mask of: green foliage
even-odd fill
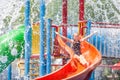
[[[113,11],[116,11],[119,15],[120,13],[120,12],[111,1],[112,8],[115,10]]]
[[[5,27],[9,25],[10,19],[11,21],[12,16],[6,16],[3,20]]]
[[[101,2],[103,5],[106,1],[107,0],[101,0]]]
[[[108,80],[108,76],[111,76],[111,75],[118,75],[118,78],[114,80],[119,80],[120,78],[119,77],[120,77],[119,75],[120,71],[119,70],[112,70],[111,68],[108,67],[102,68],[104,70],[101,72],[102,76],[101,77],[103,77],[103,79],[102,80]],[[117,59],[115,58],[115,59],[111,59],[111,58],[105,58],[103,59],[103,63],[101,63],[106,65],[113,65],[119,62],[120,59]],[[118,78],[119,78],[119,79]]]
[[[116,14],[120,15],[120,12],[112,2],[111,0],[92,0],[90,1],[85,1],[85,18],[86,20],[91,19],[92,21],[96,21],[107,22],[119,23],[119,20]],[[46,7],[46,13],[45,18],[50,18],[54,21],[52,22],[56,24],[61,24],[62,16],[62,0],[50,0],[52,1],[48,3]],[[79,0],[68,0],[68,23],[76,23],[78,22],[79,10]],[[37,21],[39,21],[39,12],[40,14],[39,7],[39,2],[40,4],[39,0],[31,0],[31,22],[33,23]],[[24,12],[25,6],[23,5],[20,10],[19,13],[20,14],[16,20],[12,23],[13,26],[16,25],[25,23],[24,22]],[[8,26],[9,23],[12,17],[12,15],[11,17],[10,15],[5,17],[4,22],[5,26]],[[12,5],[15,6],[15,4]]]
[[[16,21],[12,23],[12,26],[19,25],[19,24],[23,24],[24,22],[24,14],[21,10],[20,12],[20,16],[15,20]]]
[[[68,24],[77,24],[77,23],[79,19],[79,0],[69,0],[68,3]]]
[[[61,8],[60,9],[62,1],[60,0],[61,1],[53,0],[47,5],[46,9],[47,13],[46,11],[46,18],[51,18],[57,15]]]
[[[51,18],[55,24],[60,24],[61,22],[62,8],[62,0],[53,0],[49,3],[48,4],[46,7],[46,14],[45,18]]]
[[[116,8],[115,4],[113,4],[112,0],[91,0],[91,2],[88,1],[88,3],[86,0],[85,5],[85,19],[88,19],[86,20],[91,19],[93,21],[108,22],[115,23],[119,23],[119,19],[118,16],[120,15],[120,11]],[[117,14],[119,15],[116,15]]]
[[[38,21],[39,21],[39,15],[40,11],[39,8],[40,4],[39,6],[40,3],[39,0],[31,0],[31,22],[34,23]]]

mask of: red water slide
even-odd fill
[[[36,78],[35,80],[88,80],[92,71],[101,63],[101,55],[97,49],[92,45],[85,41],[84,40],[81,44],[81,50],[82,54],[88,62],[90,65],[87,67],[81,64],[79,60],[74,57],[74,53],[72,49],[64,43],[65,42],[61,39],[62,38],[58,36],[55,38],[57,38],[60,48],[60,50],[64,50],[65,52],[70,54],[70,59],[67,64],[66,64],[61,68],[56,71],[41,77]]]

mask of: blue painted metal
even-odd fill
[[[90,34],[91,26],[91,22],[92,21],[88,20],[87,25],[86,35],[89,35]],[[93,71],[89,80],[94,80],[94,71]],[[87,40],[89,41],[87,42],[91,42],[91,38]]]
[[[50,42],[50,33],[51,25],[51,21],[52,20],[48,19],[47,30],[46,28],[47,33],[46,37],[47,41],[46,44],[47,42],[47,59],[46,68],[46,72],[48,75],[51,71],[51,55]]]
[[[24,37],[25,41],[25,77],[28,77],[29,75],[29,64],[31,52],[31,33],[30,20],[30,0],[25,0],[25,33]]]
[[[45,10],[45,1],[44,0],[40,0],[40,63],[39,76],[42,76],[46,74],[45,68],[45,64],[44,51],[44,26],[45,20],[44,22]]]
[[[89,80],[95,80],[95,71],[93,71]]]
[[[91,21],[89,20],[88,19],[87,24],[86,35],[89,35],[90,34],[91,26]],[[87,40],[90,42],[90,39]]]
[[[12,66],[11,63],[8,67],[8,80],[12,80]]]

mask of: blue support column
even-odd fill
[[[44,22],[45,10],[45,1],[44,0],[40,0],[40,63],[39,76],[42,76],[46,74],[45,68],[45,64],[44,53],[44,26],[45,20]]]
[[[48,19],[47,27],[46,32],[47,30],[47,36],[46,34],[47,43],[46,41],[47,45],[47,59],[46,68],[46,72],[48,75],[51,71],[51,55],[50,42],[50,33],[51,25],[51,21],[52,20]]]
[[[91,21],[89,20],[88,19],[87,24],[86,35],[89,35],[90,34],[91,26]],[[87,40],[90,41],[90,39]]]
[[[12,66],[11,63],[8,67],[8,80],[12,80]]]
[[[90,34],[91,26],[91,22],[92,21],[88,20],[87,25],[86,35],[89,35]],[[91,76],[89,80],[94,80],[94,70],[91,74]],[[88,39],[88,42],[91,42],[91,39]]]
[[[30,0],[25,0],[25,34],[24,32],[25,36],[24,34],[25,44],[25,78],[30,78],[28,77],[29,75],[29,64],[31,52],[31,33],[30,20]]]
[[[95,72],[93,71],[89,80],[95,80],[95,74],[94,76]]]

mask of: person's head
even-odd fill
[[[74,33],[73,38],[74,40],[78,40],[79,35],[76,33]]]
[[[80,40],[81,37],[82,39],[82,36],[77,33],[74,33],[73,35],[73,39],[76,41]]]

